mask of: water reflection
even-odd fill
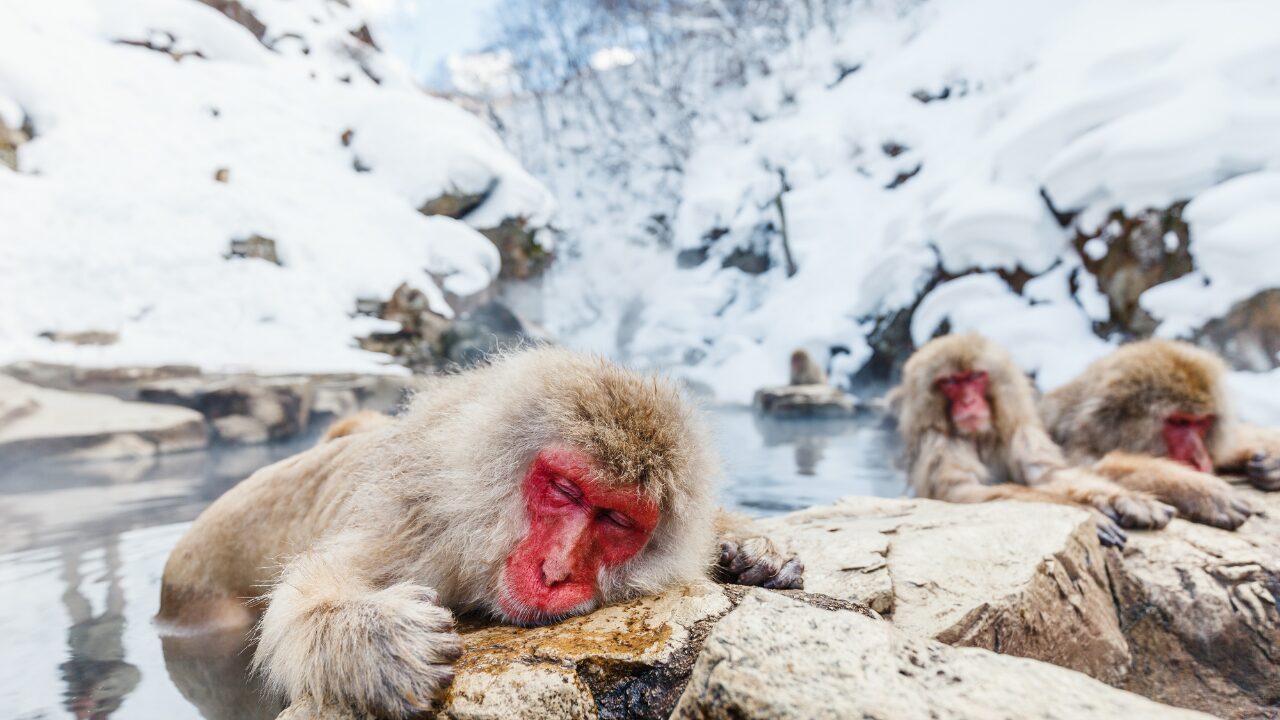
[[[257,468],[288,456],[314,442],[305,438],[289,445],[176,455],[147,460],[69,465],[40,463],[0,469],[0,587],[22,589],[0,595],[0,715],[23,720],[69,716],[94,719],[269,720],[282,709],[246,671],[253,652],[240,634],[211,638],[160,638],[150,622],[158,607],[160,576],[167,555],[188,524],[204,507]],[[772,421],[745,410],[727,409],[712,413],[715,436],[727,467],[722,502],[755,515],[780,513],[852,494],[900,495],[904,485],[890,461],[896,452],[893,433],[874,420]]]
[[[141,674],[138,668],[126,661],[123,641],[125,598],[119,582],[121,564],[117,536],[108,536],[104,547],[107,570],[107,587],[104,611],[95,614],[91,604],[81,590],[82,551],[77,543],[62,547],[62,579],[66,587],[62,599],[71,621],[67,636],[69,659],[60,665],[61,675],[66,685],[64,705],[76,719],[97,720],[108,718],[120,706],[124,697],[138,685]]]

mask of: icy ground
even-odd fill
[[[451,103],[425,95],[392,60],[352,35],[364,22],[344,3],[321,0],[241,0],[261,25],[261,35],[194,0],[0,0],[0,119],[11,127],[32,126],[35,139],[18,147],[18,173],[0,164],[0,363],[28,359],[95,365],[193,363],[212,370],[301,371],[391,371],[384,356],[360,351],[353,340],[381,322],[353,316],[357,296],[386,297],[403,280],[427,291],[437,311],[449,315],[441,288],[462,296],[485,288],[499,271],[498,251],[475,228],[493,227],[509,216],[544,224],[554,208],[548,191],[524,171],[486,124]],[[415,208],[447,191],[479,192],[492,186],[492,195],[464,222],[420,215]],[[227,258],[231,241],[255,235],[275,240],[281,266],[261,259]],[[41,339],[40,332],[118,332],[117,344],[84,347]],[[225,168],[226,183],[214,179]]]
[[[1091,327],[1108,315],[1107,303],[1068,240],[1077,228],[1092,232],[1114,208],[1134,213],[1186,199],[1195,272],[1147,291],[1140,302],[1160,323],[1156,334],[1178,338],[1263,288],[1280,285],[1280,4],[1267,0],[1198,1],[1178,0],[930,0],[855,4],[835,33],[817,30],[741,88],[707,88],[697,104],[697,131],[681,174],[666,171],[659,151],[613,175],[602,168],[599,138],[571,133],[587,111],[575,97],[560,98],[557,137],[545,138],[519,103],[505,111],[509,144],[563,201],[560,219],[570,248],[551,277],[547,314],[551,329],[569,343],[676,371],[711,387],[722,400],[747,401],[755,387],[784,380],[787,354],[797,345],[821,353],[843,345],[835,369],[852,374],[868,359],[871,319],[913,304],[939,268],[960,278],[942,283],[924,298],[910,328],[917,343],[926,340],[945,320],[954,331],[977,330],[1005,344],[1046,389],[1065,381],[1110,347]],[[761,228],[780,225],[779,193],[797,273],[788,278],[776,238],[767,245],[772,268],[755,277],[721,265],[735,250],[760,247]],[[1246,416],[1280,422],[1280,374],[1233,377]],[[600,86],[621,104],[641,81],[619,67]],[[643,149],[648,128],[636,123],[609,140]],[[1035,276],[1019,294],[994,271],[1019,269]],[[703,248],[709,257],[695,268],[677,269],[676,252]],[[1041,192],[1060,210],[1078,211],[1073,228],[1059,226]]]

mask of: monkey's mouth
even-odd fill
[[[553,624],[568,618],[589,613],[597,607],[598,601],[595,597],[567,606],[562,603],[546,603],[539,606],[519,600],[510,585],[504,581],[497,595],[497,607],[494,614],[503,621],[523,627],[530,627]]]
[[[543,581],[541,572],[531,567],[523,567],[529,563],[509,562],[500,579],[496,605],[503,620],[524,626],[545,625],[573,616],[590,612],[599,604],[593,585],[586,583],[564,583],[548,587]]]

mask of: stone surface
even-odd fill
[[[1120,682],[1131,662],[1111,596],[1104,551],[1097,542],[1093,522],[1085,512],[1055,505],[1006,502],[962,505],[926,500],[846,498],[831,506],[815,508],[760,522],[773,538],[805,560],[805,590],[864,603],[892,619],[895,625],[910,635],[1046,661],[1084,672],[1105,682]]]
[[[953,648],[906,633],[890,624],[854,611],[821,609],[764,591],[754,589],[710,634],[672,718],[682,719],[823,718],[871,718],[900,720],[942,718],[1161,718],[1207,718],[1199,713],[1163,706],[1054,665],[968,648]]]
[[[11,412],[8,421],[0,424],[0,456],[7,462],[20,462],[37,457],[58,456],[70,459],[106,459],[147,456],[205,447],[207,443],[205,423],[199,413],[183,408],[144,403],[126,402],[110,396],[37,388],[6,376],[0,376],[0,397],[18,398],[19,412]]]
[[[1242,486],[1239,490],[1268,515],[1253,518],[1233,533],[1175,519],[1162,533],[1132,533],[1123,558],[1113,555],[1109,564],[1123,628],[1131,644],[1134,664],[1123,687],[1163,702],[1200,709],[1226,718],[1280,717],[1280,616],[1275,599],[1280,595],[1280,493],[1263,493]]]
[[[212,424],[218,441],[230,443],[250,443],[284,439],[297,435],[308,428],[314,399],[314,388],[310,379],[299,376],[265,377],[243,376],[211,379],[200,377],[156,381],[144,384],[139,388],[138,395],[143,401],[182,406],[199,411]]]
[[[756,409],[766,414],[781,417],[847,417],[853,415],[858,409],[855,400],[834,387],[826,384],[808,384],[804,385],[790,385],[762,388],[756,392],[753,403]]]
[[[1197,344],[1222,355],[1233,368],[1255,372],[1266,372],[1280,366],[1280,289],[1268,289],[1236,304],[1224,315],[1207,323],[1195,333],[1194,340]]]

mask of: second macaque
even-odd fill
[[[812,357],[809,353],[802,349],[797,349],[790,355],[790,385],[802,385],[825,384],[829,381],[826,372]]]
[[[920,349],[905,363],[902,382],[891,395],[909,464],[909,482],[920,497],[957,502],[978,502],[1007,499],[1075,505],[1095,510],[1100,541],[1109,545],[1122,545],[1126,538],[1122,528],[1161,528],[1172,518],[1175,510],[1146,492],[1124,488],[1089,471],[1072,467],[1041,424],[1029,379],[1002,348],[982,336],[967,334],[935,338]]]

